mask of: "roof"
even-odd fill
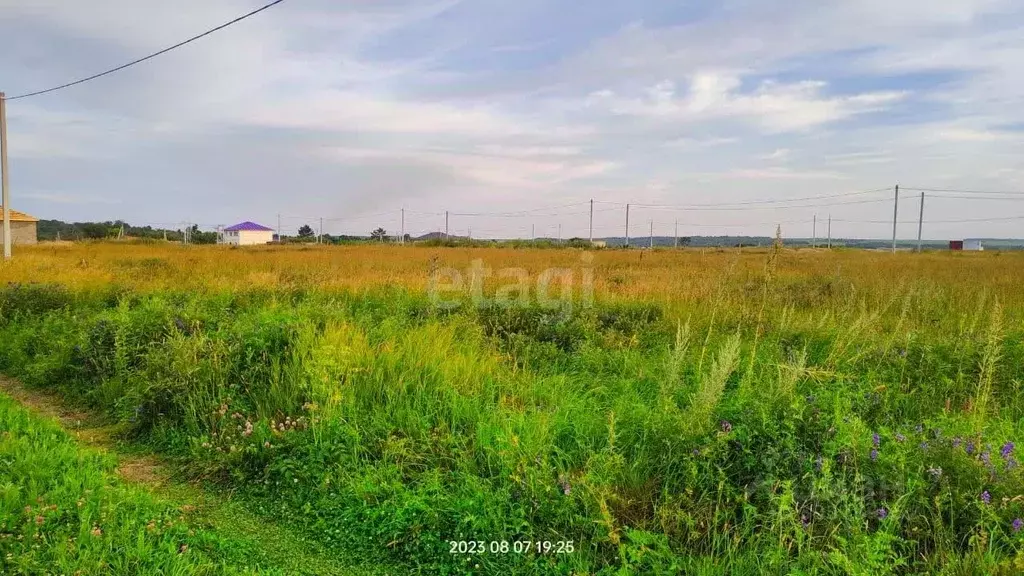
[[[11,221],[20,222],[38,222],[39,219],[21,212],[11,209],[10,212],[10,217]],[[2,221],[2,206],[0,206],[0,221]]]
[[[224,229],[224,231],[230,232],[239,231],[273,231],[273,229],[268,227],[263,226],[250,221],[246,221],[241,223],[240,223]]]

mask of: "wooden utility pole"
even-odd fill
[[[677,250],[679,246],[678,221],[676,219],[675,224],[675,229],[674,236],[675,234],[674,246]]]
[[[649,249],[653,249],[653,224],[655,223],[651,219],[650,224]]]
[[[405,245],[405,212],[404,207],[401,210],[401,244]]]
[[[12,236],[10,214],[9,172],[8,165],[7,134],[6,99],[4,92],[0,92],[0,169],[2,173],[3,230],[4,258],[8,261],[12,256]]]
[[[449,240],[449,213],[446,209],[445,214],[445,240]]]
[[[558,244],[562,244],[562,226],[560,222],[558,225]]]
[[[317,242],[318,244],[322,244],[323,224],[323,219],[321,216],[320,221]]]
[[[817,239],[816,234],[816,213],[813,218],[812,233],[813,237],[812,238],[812,248],[816,248],[816,243]]]
[[[831,232],[831,216],[829,213],[828,220],[828,243],[827,245],[828,249],[831,249],[831,241],[832,237]]]
[[[898,214],[899,188],[899,185],[895,185],[894,208],[893,224],[892,247],[892,253],[895,254],[896,252],[897,220]]]

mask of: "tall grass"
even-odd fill
[[[0,291],[0,368],[35,385],[63,388],[123,420],[143,442],[309,526],[311,539],[386,552],[429,573],[928,573],[965,567],[989,573],[1012,566],[1022,545],[1013,520],[1024,515],[1024,484],[1013,452],[1024,402],[1016,392],[1023,377],[1024,270],[1019,256],[903,255],[785,250],[779,243],[771,251],[717,252],[599,252],[595,261],[595,307],[575,307],[571,315],[539,306],[436,309],[424,292],[432,265],[468,266],[474,258],[529,270],[572,265],[580,253],[568,250],[334,248],[234,250],[90,245],[58,251],[37,250],[2,271],[11,280],[63,280],[61,286],[19,284]],[[575,540],[573,554],[450,555],[447,540]],[[124,260],[162,258],[146,277],[123,277]],[[988,294],[971,289],[981,277]]]

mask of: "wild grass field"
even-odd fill
[[[97,243],[24,248],[0,268],[0,371],[35,389],[56,391],[117,423],[126,443],[169,460],[183,475],[240,496],[253,512],[275,518],[337,555],[399,565],[398,574],[1009,574],[1024,571],[1024,482],[1015,445],[1024,430],[1024,253],[891,253],[787,249],[603,251],[376,246],[227,248]],[[59,573],[78,561],[114,568],[138,546],[162,550],[160,560],[260,572],[264,567],[221,530],[198,557],[181,558],[189,531],[148,539],[137,534],[139,486],[104,492],[109,506],[128,512],[100,518],[72,504],[86,484],[77,475],[103,464],[81,463],[70,440],[5,400],[0,401],[0,567],[11,573]],[[36,507],[57,504],[64,531],[35,540],[32,564],[17,560],[29,549]],[[46,473],[28,474],[29,439],[44,437],[60,449]],[[541,299],[534,282],[554,268],[573,272],[557,299]],[[95,523],[112,536],[101,551],[86,536]],[[462,305],[439,305],[437,275],[446,276],[448,300]],[[515,281],[525,282],[511,301],[494,298]],[[477,284],[470,270],[481,265],[492,273]],[[516,542],[546,544],[518,553]]]

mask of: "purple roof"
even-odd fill
[[[237,231],[273,231],[273,229],[254,223],[250,221],[246,221],[224,229],[224,231],[232,232]]]

